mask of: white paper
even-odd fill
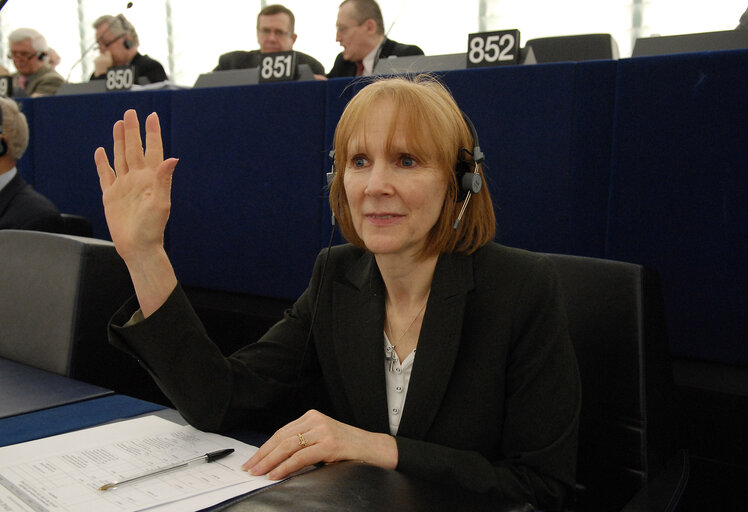
[[[0,448],[0,512],[123,512],[143,510],[174,511],[198,510],[259,488],[277,483],[264,476],[256,477],[241,470],[240,466],[255,452],[257,448],[224,436],[202,432],[190,426],[182,426],[154,416],[148,416]],[[97,490],[103,484],[128,478],[224,448],[235,448],[234,453],[216,462],[200,463],[104,491]]]

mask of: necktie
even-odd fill
[[[25,90],[25,88],[27,81],[27,77],[24,75],[20,75],[19,73],[18,82],[19,87]]]
[[[364,62],[360,61],[358,62],[357,63],[356,76],[361,76],[363,73],[363,63]]]

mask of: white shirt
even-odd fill
[[[415,357],[416,350],[414,350],[407,356],[405,360],[401,363],[385,332],[384,337],[384,345],[385,359],[384,363],[388,412],[391,436],[397,435],[406,397]]]
[[[369,76],[373,74],[373,70],[375,63],[378,59],[379,53],[382,45],[384,41],[383,37],[381,42],[362,60],[363,66],[362,76]]]

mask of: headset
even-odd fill
[[[114,17],[118,20],[120,26],[123,31],[122,37],[124,37],[123,46],[129,50],[133,45],[132,39],[131,41],[128,36],[132,34],[133,28],[131,24],[125,19],[124,15],[120,13]],[[128,4],[128,8],[130,7]]]
[[[455,202],[463,202],[461,209],[453,226],[454,231],[458,229],[470,199],[471,195],[479,193],[482,188],[482,179],[480,175],[478,166],[484,162],[485,157],[480,147],[478,135],[474,125],[468,115],[464,111],[460,111],[473,140],[473,151],[461,147],[458,151],[457,162],[454,169],[458,186],[458,194]],[[326,174],[328,188],[330,187],[334,179],[336,171],[335,162],[335,148],[328,153],[332,163],[331,171]],[[335,224],[335,217],[333,212],[332,221],[334,227]],[[469,160],[464,157],[465,154],[469,155]]]

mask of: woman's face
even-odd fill
[[[403,128],[397,128],[389,145],[388,140],[395,110],[389,100],[380,100],[373,105],[361,129],[354,133],[348,142],[344,184],[353,224],[358,235],[369,250],[378,255],[402,255],[416,258],[424,245],[428,234],[439,218],[447,189],[445,173],[423,161],[423,155],[417,155],[408,147],[406,134]]]

